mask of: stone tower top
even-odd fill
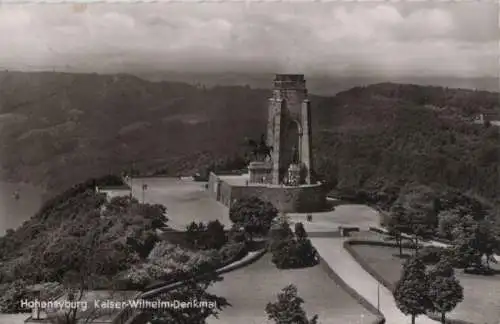
[[[273,82],[275,91],[276,90],[281,89],[305,89],[306,87],[306,82],[303,74],[276,74],[275,78]]]

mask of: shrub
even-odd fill
[[[145,266],[141,265],[129,269],[123,273],[116,276],[113,281],[114,288],[118,290],[125,290],[140,289],[150,284],[154,279],[150,272],[153,272]]]
[[[275,250],[277,245],[278,245],[283,241],[289,239],[294,238],[294,234],[289,225],[288,222],[284,222],[280,223],[275,223],[271,228],[270,233],[270,237],[269,246],[271,251]]]
[[[423,263],[426,264],[435,264],[439,262],[446,251],[446,248],[435,246],[426,246],[419,250],[418,256]]]
[[[198,223],[197,223],[193,221],[186,228],[186,241],[190,247],[194,248],[198,248],[202,239],[202,235],[205,231],[206,230],[205,226],[202,222]]]
[[[245,243],[230,244],[225,246],[220,250],[216,250],[194,251],[182,248],[165,241],[159,241],[151,251],[145,264],[137,265],[130,269],[121,273],[114,281],[116,289],[132,289],[143,288],[154,281],[162,281],[171,282],[183,279],[193,274],[216,268],[228,260],[231,261],[245,252]]]
[[[231,243],[232,242],[238,243],[247,241],[247,237],[246,233],[242,230],[240,228],[238,225],[234,224],[231,228],[228,234],[228,239]]]
[[[316,251],[313,246],[310,240],[308,239],[302,239],[304,240],[300,240],[296,241],[296,248],[295,252],[297,256],[299,266],[302,267],[309,267],[314,265],[317,264],[316,255]]]
[[[10,283],[3,285],[0,289],[0,313],[16,313],[29,312],[30,310],[21,307],[20,300],[29,299],[30,293],[24,280],[17,280]]]
[[[296,246],[296,242],[292,239],[286,239],[275,242],[274,246],[272,250],[272,261],[278,269],[282,269],[297,268],[299,263],[297,259]]]
[[[317,263],[316,252],[310,241],[307,237],[307,234],[301,223],[297,223],[295,235],[291,230],[287,222],[278,224],[272,229],[271,236],[270,248],[272,255],[272,261],[279,269],[298,268],[313,266]]]
[[[298,239],[303,239],[307,238],[307,233],[303,225],[304,224],[300,222],[295,224],[295,234]]]
[[[453,210],[446,210],[438,213],[438,232],[439,236],[445,239],[452,239],[454,235],[452,235],[454,227],[458,225],[460,220],[460,216],[458,212]]]
[[[227,243],[227,237],[224,229],[224,225],[217,220],[213,221],[209,221],[207,225],[204,237],[204,244],[205,248],[210,249],[219,249]]]
[[[209,250],[212,249],[219,249],[227,242],[228,238],[226,234],[224,229],[224,225],[217,220],[211,221],[206,224],[193,222],[188,225],[186,231],[186,240],[189,246],[195,249]]]
[[[246,244],[241,242],[239,243],[231,243],[227,244],[223,247],[219,251],[222,262],[222,263],[226,263],[231,261],[236,260],[245,256],[247,252]]]

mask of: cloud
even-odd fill
[[[70,67],[76,70],[101,72],[186,71],[282,72],[287,71],[330,74],[396,74],[459,76],[476,76],[497,75],[498,63],[498,16],[495,4],[481,2],[467,3],[426,4],[338,3],[231,3],[110,4],[87,5],[85,10],[76,10],[70,5],[5,5],[0,8],[0,48],[9,50],[0,50],[0,68],[57,68]]]

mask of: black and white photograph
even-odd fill
[[[0,324],[500,324],[500,155],[499,3],[492,1],[426,1],[308,1],[128,2],[0,3]]]

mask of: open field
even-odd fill
[[[500,316],[500,275],[494,276],[482,276],[466,274],[457,269],[456,273],[459,280],[464,288],[464,301],[452,312],[447,316],[450,318],[463,320],[479,324],[498,324]],[[398,257],[399,249],[396,247],[392,247],[365,245],[353,245],[352,247],[366,262],[374,271],[387,280],[394,283],[399,279],[401,272],[401,267],[403,260]],[[411,250],[404,249],[403,253],[412,253]]]
[[[212,318],[208,319],[209,324],[268,324],[265,308],[267,303],[276,300],[278,292],[287,285],[292,283],[297,286],[299,295],[306,301],[304,305],[309,317],[318,314],[320,324],[371,324],[376,318],[340,287],[318,266],[306,269],[286,270],[278,270],[271,261],[271,255],[267,254],[257,262],[247,267],[224,275],[224,280],[215,284],[209,291],[224,297],[233,305],[223,310],[218,319]]]

